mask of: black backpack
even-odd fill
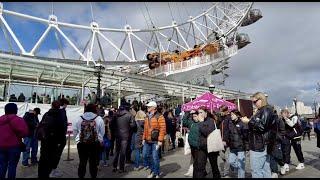
[[[38,125],[35,130],[35,135],[37,139],[41,141],[49,138],[49,136],[54,136],[55,134],[51,127],[49,129],[51,123],[54,122],[54,117],[51,116],[46,113],[43,117],[39,124]]]

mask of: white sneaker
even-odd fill
[[[150,173],[147,177],[148,178],[153,178],[154,177],[154,173]]]
[[[56,178],[64,176],[63,175],[61,172],[56,169],[55,169],[53,170],[52,170],[49,176],[51,178]]]
[[[281,166],[280,169],[280,173],[281,175],[285,175],[286,171],[286,170],[285,166]]]
[[[155,178],[160,178],[160,176],[158,175],[156,175]]]
[[[289,172],[289,165],[288,164],[284,164],[284,166],[283,166],[286,172]]]
[[[304,163],[299,163],[297,167],[296,168],[297,170],[304,169]]]
[[[184,174],[184,176],[190,177],[191,176],[192,178],[193,172],[193,165],[190,165],[190,166],[187,173]]]
[[[272,173],[272,178],[278,178],[278,174],[276,173]]]

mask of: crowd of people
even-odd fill
[[[92,178],[97,178],[98,168],[112,166],[114,173],[123,173],[127,171],[125,163],[132,164],[134,171],[148,171],[148,178],[161,178],[160,161],[164,150],[174,150],[178,141],[176,135],[180,125],[188,129],[188,137],[185,143],[189,144],[191,153],[189,170],[185,175],[195,178],[202,178],[208,175],[206,168],[207,159],[211,166],[213,179],[235,175],[239,178],[245,178],[245,171],[246,158],[249,154],[252,178],[275,178],[280,174],[285,175],[290,169],[289,165],[291,161],[290,153],[292,146],[299,162],[295,169],[304,169],[304,159],[301,144],[304,134],[308,134],[312,126],[309,122],[304,120],[296,114],[290,114],[288,110],[284,109],[278,114],[274,108],[268,104],[266,95],[258,92],[252,96],[252,101],[256,109],[252,117],[248,118],[236,109],[232,110],[225,106],[221,106],[217,111],[203,107],[187,112],[181,112],[181,105],[174,109],[163,104],[159,104],[154,101],[143,103],[139,102],[135,99],[132,103],[122,99],[119,109],[113,108],[105,110],[103,105],[90,102],[84,106],[84,113],[78,117],[74,117],[72,127],[79,157],[78,178],[84,178],[86,174],[86,166],[89,161],[89,173]],[[0,117],[0,131],[4,134],[0,136],[0,178],[11,178],[15,178],[17,166],[22,152],[22,167],[27,168],[34,165],[38,165],[38,178],[62,177],[63,175],[58,169],[60,159],[66,144],[68,121],[66,109],[69,104],[67,99],[63,98],[58,101],[52,101],[50,110],[44,114],[40,122],[38,116],[42,111],[38,108],[29,111],[21,118],[17,115],[18,109],[16,103],[8,103],[5,107],[5,114]],[[220,130],[221,143],[224,148],[218,151],[208,150],[212,143],[220,143],[219,138],[212,141],[207,141],[209,137],[215,130]],[[314,130],[318,138],[317,145],[320,149],[320,116],[313,124]],[[223,165],[218,167],[218,157],[222,159]],[[38,141],[40,141],[40,154],[38,160]],[[112,164],[108,164],[109,157],[113,157]]]
[[[41,94],[40,96],[35,92],[33,93],[31,97],[27,98],[25,97],[24,93],[21,92],[17,98],[15,94],[11,94],[8,100],[10,102],[26,102],[44,104],[49,104],[53,101],[55,100],[66,99],[69,101],[70,105],[76,105],[78,101],[77,93],[76,95],[75,93],[71,98],[69,95],[60,94],[59,96],[53,98],[48,95],[50,94]]]
[[[103,105],[89,102],[84,108],[84,113],[80,116],[75,118],[73,125],[73,131],[78,152],[79,158],[78,176],[81,178],[85,177],[87,161],[89,161],[90,174],[92,178],[96,178],[99,166],[109,166],[106,161],[112,156],[114,157],[112,165],[114,172],[122,173],[126,171],[125,167],[125,163],[133,163],[134,170],[139,170],[144,169],[150,171],[149,177],[159,177],[160,173],[160,166],[161,150],[164,151],[164,143],[167,133],[171,139],[172,149],[175,149],[176,118],[173,114],[173,110],[160,107],[153,101],[146,103],[139,103],[136,99],[131,103],[122,99],[119,109],[113,108],[106,111]],[[21,118],[17,116],[18,109],[15,103],[8,103],[5,107],[5,115],[0,117],[0,129],[2,129],[5,135],[0,137],[0,159],[1,171],[0,178],[4,178],[8,170],[8,178],[15,178],[16,172],[16,168],[22,152],[22,167],[27,168],[36,165],[38,166],[38,178],[46,178],[61,177],[62,173],[58,169],[59,162],[66,143],[68,120],[66,113],[66,109],[69,104],[67,99],[63,98],[52,102],[50,110],[44,114],[40,122],[38,116],[41,110],[37,108],[30,110]],[[40,141],[40,155],[38,160],[38,141]],[[132,153],[134,153],[134,162],[131,158]]]
[[[311,124],[296,114],[290,114],[288,110],[284,109],[278,114],[274,108],[268,104],[266,96],[262,93],[258,92],[252,96],[252,101],[256,108],[254,114],[250,119],[243,115],[237,110],[230,111],[226,106],[221,106],[218,112],[210,112],[207,108],[201,107],[186,114],[183,119],[183,125],[189,128],[188,136],[188,140],[191,150],[191,161],[189,170],[184,176],[191,176],[195,178],[203,178],[208,174],[205,167],[208,158],[212,169],[213,178],[221,178],[216,157],[220,155],[223,162],[223,167],[221,167],[223,177],[233,175],[237,172],[237,178],[244,178],[245,174],[246,152],[249,152],[251,172],[253,178],[277,178],[279,174],[284,175],[290,170],[289,165],[291,161],[291,148],[292,146],[299,162],[295,169],[299,170],[305,168],[304,163],[304,158],[301,145],[301,141],[304,137],[305,133],[309,133],[312,128]],[[214,131],[218,127],[221,131],[222,144],[224,145],[224,150],[216,152],[208,152],[206,139],[210,133]],[[319,137],[320,123],[318,119],[314,124],[315,131]],[[318,148],[320,143],[318,138]],[[277,167],[280,166],[280,171]]]

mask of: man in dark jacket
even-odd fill
[[[221,129],[222,138],[224,133],[228,134],[229,129],[228,128],[228,122],[229,124],[232,120],[231,121],[231,116],[227,106],[223,105],[219,108],[219,113],[217,113],[217,127]],[[225,150],[222,150],[219,155],[223,162],[223,165],[221,169],[222,173],[222,176],[225,177],[229,176],[230,165],[228,160],[230,152],[230,149],[226,143],[224,143],[225,147]]]
[[[118,160],[119,162],[119,157],[120,155],[120,159],[119,166],[120,166],[119,173],[123,173],[125,171],[124,169],[126,154],[127,147],[129,138],[131,138],[130,135],[130,129],[134,129],[136,128],[136,124],[134,118],[130,112],[124,107],[126,106],[120,106],[119,111],[118,111],[116,116],[115,123],[117,128],[115,129],[116,143],[116,152],[113,163],[113,172],[117,172]]]
[[[23,93],[21,92],[18,98],[18,102],[25,102],[25,97]]]
[[[66,144],[66,137],[68,124],[68,120],[66,112],[66,108],[69,104],[69,102],[67,99],[63,98],[61,98],[59,102],[60,102],[60,117],[62,122],[63,120],[64,125],[63,129],[64,133],[64,138],[60,139],[62,140],[60,144],[58,146],[58,152],[56,155],[55,161],[52,172],[51,171],[50,177],[61,177],[62,175],[62,174],[57,168],[62,154]]]
[[[56,155],[60,154],[60,145],[64,143],[65,143],[66,139],[65,134],[66,134],[65,127],[65,122],[61,119],[60,102],[58,101],[54,101],[50,110],[44,114],[44,115],[39,125],[39,127],[44,127],[45,131],[45,135],[43,139],[41,139],[40,160],[39,159],[38,173],[38,177],[46,179],[49,178],[49,175],[53,169],[54,166],[59,162],[60,156],[59,157]]]
[[[286,171],[284,165],[285,165],[284,160],[284,149],[286,145],[285,138],[286,132],[285,127],[285,123],[282,119],[282,118],[277,116],[276,121],[276,129],[272,129],[272,131],[275,131],[272,134],[272,139],[274,139],[275,140],[271,142],[271,147],[273,147],[271,151],[270,162],[270,166],[273,178],[274,177],[278,177],[278,163],[281,167],[281,174],[284,175]],[[289,143],[289,147],[291,148],[290,145]]]
[[[237,110],[232,110],[231,113],[231,120],[226,122],[224,128],[229,130],[228,131],[224,131],[223,136],[223,140],[230,149],[229,158],[228,156],[228,161],[234,168],[238,169],[238,178],[244,178],[245,176],[245,153],[248,149],[248,129],[247,124],[244,124],[240,119],[240,117],[242,117],[241,113]]]
[[[28,126],[29,131],[29,135],[23,139],[26,146],[26,150],[27,151],[23,152],[23,156],[22,165],[26,167],[30,166],[29,162],[28,161],[30,158],[30,148],[31,150],[31,164],[35,165],[36,164],[38,163],[37,157],[38,147],[38,140],[35,136],[35,130],[39,123],[38,116],[40,113],[40,109],[38,108],[34,108],[34,110],[30,110],[29,112],[26,112],[23,118]]]

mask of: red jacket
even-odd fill
[[[6,148],[19,147],[20,143],[23,140],[20,138],[26,137],[28,134],[28,129],[27,125],[24,120],[16,115],[12,114],[8,115],[4,115],[0,117],[0,133],[1,131],[0,140],[0,148]]]

